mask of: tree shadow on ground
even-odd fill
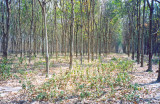
[[[157,81],[153,81],[149,83],[140,84],[138,85],[143,86],[155,84],[160,84],[160,82],[156,80]]]

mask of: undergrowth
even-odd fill
[[[27,92],[30,97],[30,99],[34,99],[42,101],[42,100],[49,101],[47,100],[54,102],[58,100],[68,99],[71,96],[76,96],[80,99],[89,99],[96,100],[103,97],[105,100],[110,99],[114,99],[127,101],[132,102],[138,101],[139,96],[138,95],[139,86],[137,84],[133,85],[131,83],[132,79],[128,72],[131,72],[133,68],[133,61],[127,60],[118,59],[114,58],[108,63],[93,63],[90,65],[86,67],[81,68],[77,61],[76,64],[73,68],[72,70],[61,71],[58,75],[53,74],[53,76],[40,86],[37,86],[33,85],[31,81],[27,81],[23,83],[23,87],[25,92]]]
[[[0,64],[0,80],[5,80],[11,77],[11,66],[12,60],[10,60],[3,58],[1,63]]]

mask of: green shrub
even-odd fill
[[[5,80],[9,78],[10,78],[11,74],[11,65],[9,64],[9,60],[7,59],[3,59],[1,64],[0,65],[0,80]]]

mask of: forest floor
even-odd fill
[[[50,76],[46,78],[45,67],[45,59],[40,56],[32,58],[31,64],[29,66],[27,58],[23,63],[24,64],[20,64],[20,59],[17,58],[12,55],[10,58],[13,58],[13,63],[11,66],[12,70],[12,74],[10,78],[2,81],[0,81],[0,104],[26,104],[30,103],[35,104],[44,104],[51,103],[51,101],[45,99],[40,101],[34,100],[33,101],[32,97],[36,96],[34,91],[30,93],[33,93],[31,94],[27,92],[32,90],[27,90],[27,88],[32,87],[33,84],[36,87],[42,86],[45,82],[50,81],[53,75],[58,76],[63,75],[63,73],[69,73],[68,69],[69,65],[69,57],[60,56],[56,61],[55,57],[50,59]],[[131,77],[131,82],[134,86],[136,84],[138,85],[136,95],[133,95],[134,96],[138,96],[138,101],[131,98],[131,99],[127,97],[126,99],[130,99],[131,102],[137,104],[137,103],[148,104],[148,103],[155,104],[160,104],[160,83],[155,82],[158,76],[156,72],[158,70],[158,66],[157,64],[153,64],[153,72],[145,72],[147,69],[147,56],[145,56],[145,60],[144,67],[140,67],[140,65],[135,62],[133,64],[133,70],[128,72],[130,77]],[[59,99],[54,100],[54,103],[65,103],[69,104],[76,103],[102,103],[100,104],[106,103],[117,104],[121,103],[122,104],[127,103],[127,101],[114,98],[118,93],[122,93],[117,90],[114,90],[118,92],[115,92],[113,96],[107,97],[109,96],[107,92],[106,88],[104,92],[99,96],[95,99],[92,99],[92,97],[80,98],[79,96],[73,95],[65,99],[62,97]],[[108,55],[107,58],[105,57],[102,58],[102,63],[109,63],[114,58],[119,59],[123,59],[132,60],[126,56],[128,55],[122,54],[113,54],[115,53]],[[92,68],[96,67],[97,63],[100,59],[97,59],[93,62],[88,63],[87,58],[88,57],[84,57],[83,66],[84,67]],[[71,82],[69,79],[67,83],[66,81],[66,88],[63,88],[69,91],[72,91],[73,87]],[[76,58],[75,56],[74,59],[74,66],[79,65],[80,61],[80,57]],[[117,75],[116,70],[114,73],[113,76]],[[124,86],[124,93],[126,89]],[[129,94],[130,96],[128,97],[132,96],[131,94]]]

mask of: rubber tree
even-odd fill
[[[3,2],[1,2],[2,8],[2,24],[3,22],[2,31],[2,35],[3,33],[2,40],[2,46],[3,54],[3,58],[6,58],[7,60],[8,50],[8,39],[10,27],[10,19],[11,5],[11,0],[6,0]],[[6,18],[4,18],[4,14],[5,10],[4,11],[5,7],[6,5]],[[6,19],[6,22],[4,22],[4,19]],[[4,3],[5,1],[5,5]]]
[[[34,13],[33,8],[34,10],[34,3],[33,5],[34,1],[35,0],[32,0],[32,16],[31,20],[30,33],[30,43],[29,47],[30,45],[29,49],[30,47],[29,52],[29,64],[31,62],[32,48],[32,43],[31,45],[32,41],[31,43],[32,39],[33,33],[33,21]]]
[[[153,71],[152,68],[152,20],[153,16],[154,4],[154,0],[151,1],[151,5],[149,1],[150,0],[147,0],[147,3],[150,9],[149,23],[149,60],[147,72],[150,71],[152,72]]]
[[[38,0],[40,5],[41,5],[42,10],[44,19],[43,23],[44,21],[44,25],[45,37],[45,41],[46,49],[45,47],[46,51],[46,67],[47,77],[49,74],[49,59],[48,46],[48,40],[47,29],[46,16],[46,0],[43,0],[42,2],[39,0]]]
[[[159,53],[159,65],[158,76],[157,81],[160,82],[160,52]],[[160,51],[160,49],[158,50]]]
[[[57,8],[57,0],[55,0],[54,3],[54,17],[55,15],[54,20],[54,32],[56,39],[56,60],[58,57],[58,42],[57,29],[57,12],[56,14]]]
[[[81,15],[81,64],[82,66],[83,54],[83,11],[82,10],[83,6],[82,3],[83,5],[83,0],[79,0],[80,2]]]
[[[20,52],[20,56],[22,59],[22,53],[23,47],[22,43],[23,45],[23,39],[22,41],[23,37],[22,39],[21,26],[21,4],[20,0],[19,1],[19,33],[21,40],[21,46],[20,50],[21,48]],[[22,63],[21,62],[21,64],[22,64]]]
[[[143,63],[144,57],[144,38],[145,30],[144,32],[145,26],[144,27],[145,19],[145,10],[146,4],[146,0],[144,0],[143,14],[143,26],[142,30],[141,43],[141,67],[145,66],[144,65],[144,61]]]
[[[71,0],[71,6],[72,4],[71,9],[71,19],[70,32],[70,62],[69,69],[72,69],[72,65],[73,55],[73,41],[74,37],[73,39],[74,33],[74,2],[75,1]]]

